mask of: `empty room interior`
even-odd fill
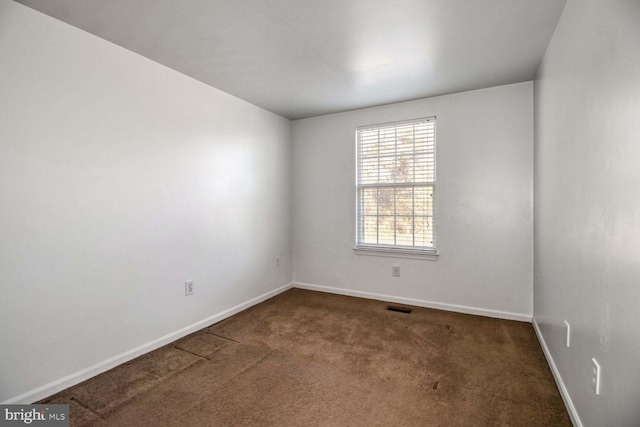
[[[640,426],[640,2],[636,0],[187,0],[0,0],[0,402],[4,405],[69,405],[71,425],[233,425]]]

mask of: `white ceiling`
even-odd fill
[[[283,116],[294,119],[443,94],[532,80],[567,0],[17,0],[24,4],[110,41],[224,91]]]

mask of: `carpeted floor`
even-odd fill
[[[70,403],[72,426],[366,426],[385,425],[410,426],[572,426],[531,324],[413,307],[411,314],[388,311],[384,302],[292,289],[263,303],[46,399],[40,403]]]

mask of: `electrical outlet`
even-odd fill
[[[280,258],[281,257],[277,256],[275,258],[275,265],[278,266],[280,265]]]
[[[400,266],[398,265],[393,265],[392,268],[392,275],[395,277],[400,277]]]
[[[564,321],[566,332],[566,346],[569,347],[570,347],[570,343],[571,329],[570,325],[566,320]]]
[[[592,387],[595,392],[596,395],[600,395],[601,370],[601,368],[599,364],[594,357],[592,359],[593,366],[592,371]]]
[[[194,292],[194,282],[192,281],[186,281],[185,284],[185,296],[188,296],[193,294]]]

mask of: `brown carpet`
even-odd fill
[[[384,302],[292,289],[263,303],[57,394],[40,403],[70,403],[72,426],[370,426],[381,425],[417,426],[572,426],[531,324],[414,307],[411,314],[386,311]]]

